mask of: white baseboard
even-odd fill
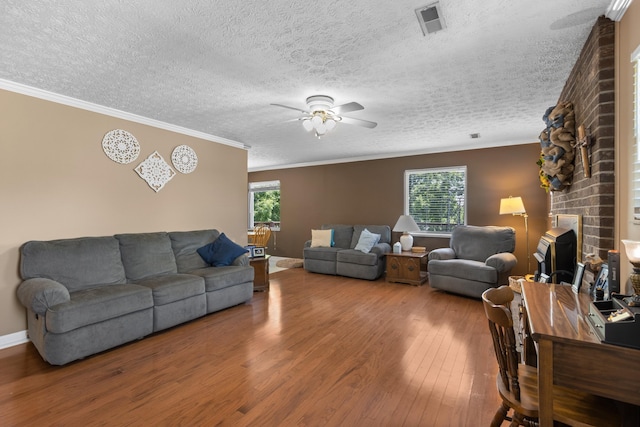
[[[29,342],[26,329],[25,330],[2,336],[0,336],[0,349],[2,349]]]

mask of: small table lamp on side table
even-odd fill
[[[413,245],[413,237],[409,232],[416,232],[420,231],[419,227],[414,220],[410,215],[401,215],[395,225],[393,229],[394,232],[402,232],[403,234],[400,238],[400,242],[402,247],[402,251],[410,251]]]

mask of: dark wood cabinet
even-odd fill
[[[386,281],[404,283],[415,285],[423,285],[427,280],[427,272],[422,269],[422,265],[426,260],[428,254],[425,252],[419,253],[407,252],[403,252],[399,254],[390,253],[386,255]]]
[[[254,268],[254,284],[253,291],[269,291],[269,261],[270,255],[266,255],[265,257],[252,258],[250,261],[250,265]]]

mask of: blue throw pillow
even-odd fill
[[[246,249],[230,240],[224,233],[221,233],[219,237],[211,243],[197,249],[198,254],[209,264],[215,267],[226,266],[230,265],[236,258],[247,252]]]
[[[382,235],[378,234],[372,233],[365,228],[361,233],[359,240],[357,244],[354,249],[359,250],[365,253],[369,253],[375,244],[376,245],[379,241]]]

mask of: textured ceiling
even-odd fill
[[[447,29],[423,37],[414,9],[433,2],[401,0],[326,0],[322,2],[234,0],[76,0],[0,0],[0,78],[249,145],[249,170],[258,170],[293,165],[383,157],[535,142],[542,127],[542,113],[557,101],[563,85],[597,17],[603,15],[611,0],[441,0],[440,5]],[[320,140],[303,130],[295,111],[269,105],[273,102],[304,108],[305,97],[316,94],[332,95],[338,105],[356,100],[366,108],[346,115],[378,122],[374,130],[342,123]],[[480,139],[470,139],[470,133],[480,133]]]

